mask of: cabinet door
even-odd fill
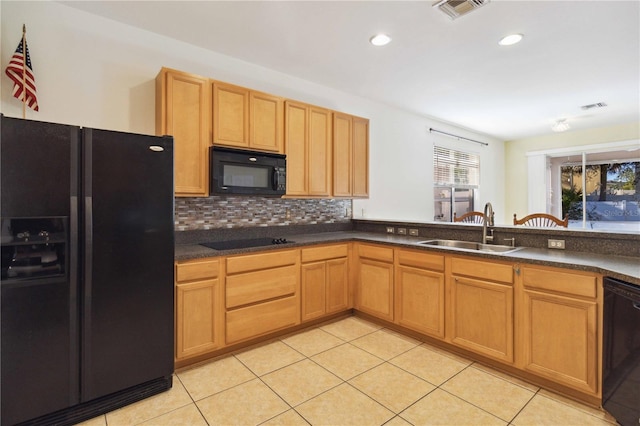
[[[348,197],[352,195],[351,189],[352,151],[352,120],[351,116],[337,113],[334,113],[333,124],[333,195],[337,197]]]
[[[453,276],[451,288],[451,323],[452,343],[471,350],[477,353],[508,363],[513,363],[513,323],[513,289],[511,285],[505,285],[463,277]]]
[[[301,279],[302,311],[302,322],[323,316],[326,312],[326,290],[325,286],[326,274],[326,262],[322,261],[302,265]]]
[[[339,258],[326,261],[326,312],[327,314],[344,310],[349,309],[349,275],[347,258]]]
[[[331,193],[331,160],[332,120],[330,110],[309,106],[308,125],[307,173],[308,185],[308,194],[314,196],[329,196]]]
[[[358,289],[357,293],[358,301],[358,309],[364,312],[389,321],[393,321],[393,264],[367,259],[359,259],[358,282]]]
[[[175,189],[176,196],[208,196],[209,166],[208,155],[210,124],[210,99],[208,90],[209,84],[208,79],[178,71],[163,69],[157,78],[157,103],[156,134],[161,135],[173,135],[174,139]]]
[[[218,348],[224,344],[224,331],[221,294],[221,286],[219,278],[176,285],[176,358],[180,359],[210,351]]]
[[[369,120],[361,118],[353,117],[353,140],[352,181],[352,195],[355,197],[368,197],[368,156],[369,134],[368,128],[369,126]]]
[[[598,392],[597,363],[598,358],[597,341],[597,302],[538,292],[525,290],[523,308],[523,356],[525,369],[576,389],[593,393]]]
[[[395,293],[395,316],[397,324],[420,332],[440,338],[444,338],[445,302],[444,273],[405,266],[398,266],[396,270]]]
[[[249,115],[250,121],[250,147],[253,149],[279,152],[283,152],[283,142],[282,144],[283,133],[282,129],[283,125],[283,100],[279,97],[257,92],[250,92],[250,111]]]
[[[249,90],[245,88],[214,81],[213,86],[213,144],[225,145],[243,148],[249,148]]]
[[[285,145],[287,168],[287,195],[308,195],[307,182],[307,130],[308,126],[307,119],[307,107],[303,105],[287,101],[285,105]]]

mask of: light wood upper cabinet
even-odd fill
[[[208,79],[179,71],[162,68],[156,79],[156,135],[173,135],[174,142],[175,196],[208,196],[209,190],[209,177],[208,150],[210,143],[210,128],[211,130],[209,83]]]
[[[251,91],[250,96],[250,133],[249,146],[253,149],[278,152],[284,152],[283,143],[283,99],[279,97],[258,92]]]
[[[369,129],[369,120],[357,117],[353,117],[353,149],[352,172],[352,193],[353,197],[368,197],[369,193]]]
[[[285,104],[285,148],[287,167],[287,187],[286,194],[294,196],[307,195],[308,193],[307,170],[308,166],[307,162],[308,142],[308,109],[306,105],[288,101]]]
[[[283,102],[282,98],[226,83],[215,81],[212,83],[213,103],[213,144],[241,148],[265,151],[282,152],[283,126]]]
[[[368,197],[368,172],[369,150],[369,120],[362,118],[335,112],[333,119],[333,193],[334,197]]]
[[[369,120],[294,101],[286,101],[281,97],[163,67],[156,79],[156,134],[161,135],[172,135],[174,139],[175,196],[209,196],[209,151],[211,144],[259,151],[283,153],[287,154],[287,195],[294,197],[342,197],[347,198],[368,197],[369,153]]]
[[[521,293],[522,307],[522,337],[519,351],[522,355],[522,368],[528,371],[578,390],[601,395],[601,386],[598,371],[598,302],[602,298],[600,290],[599,277],[591,273],[569,272],[561,269],[526,265],[522,267],[522,289]]]
[[[395,255],[396,260],[395,269],[395,322],[399,325],[442,339],[445,337],[445,290],[444,255],[411,250],[397,249]]]
[[[331,111],[302,103],[285,101],[285,152],[287,156],[287,195],[294,196],[328,196],[332,193],[330,187],[331,177],[331,130],[332,120]]]
[[[336,197],[348,197],[352,196],[352,150],[352,117],[346,114],[334,113],[333,118],[333,195]]]
[[[215,350],[223,346],[225,342],[224,335],[224,304],[219,259],[199,259],[194,261],[178,262],[176,266],[176,313],[176,328],[175,333],[176,345],[175,352],[176,360],[179,361]]]
[[[510,364],[514,362],[514,310],[513,265],[452,257],[451,262],[449,317],[450,337],[452,343],[478,353]]]
[[[249,148],[249,89],[220,82],[212,82],[213,104],[213,144],[224,145],[245,148]]]

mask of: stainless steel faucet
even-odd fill
[[[484,213],[482,241],[482,244],[487,244],[487,242],[493,241],[493,229],[489,228],[494,226],[494,219],[493,221],[494,214],[492,206],[490,202],[487,202],[485,205],[483,215]],[[487,234],[490,233],[490,235]]]

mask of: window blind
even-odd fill
[[[434,146],[434,184],[440,186],[451,186],[471,188],[477,188],[479,185],[479,177],[480,159],[479,155],[436,146]]]

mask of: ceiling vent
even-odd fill
[[[607,106],[607,104],[603,102],[599,102],[597,103],[586,105],[581,106],[581,109],[584,110],[588,110],[598,108],[602,108]]]
[[[433,6],[438,8],[446,14],[452,19],[455,19],[472,11],[481,7],[490,2],[490,0],[439,0],[434,3]]]

